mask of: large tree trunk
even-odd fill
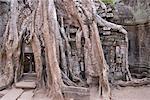
[[[98,88],[99,92],[99,96],[101,96],[106,100],[110,100],[110,89],[108,79],[108,72],[107,74],[109,68],[106,62],[100,40],[98,28],[97,23],[101,26],[106,26],[119,31],[126,34],[127,32],[119,25],[108,22],[97,15],[95,4],[93,0],[79,0],[77,1],[71,0],[23,0],[18,3],[18,0],[11,0],[11,5],[10,18],[6,27],[5,33],[3,37],[3,43],[2,48],[0,52],[0,59],[1,63],[6,63],[6,64],[0,74],[2,76],[0,79],[0,89],[10,85],[14,80],[16,83],[22,74],[22,60],[19,59],[23,57],[25,52],[23,48],[25,43],[31,46],[34,56],[36,70],[37,76],[37,83],[39,88],[48,87],[50,97],[54,100],[64,100],[61,88],[64,86],[69,86],[88,87],[93,86],[91,79],[97,77],[99,86]],[[100,2],[100,5],[106,10],[104,3]]]
[[[17,12],[17,8],[18,4],[17,0],[12,0],[11,5],[11,13],[10,18],[6,27],[6,32],[5,30],[4,36],[3,47],[5,51],[2,51],[2,55],[6,56],[4,58],[6,59],[4,59],[6,63],[5,67],[4,68],[4,75],[2,75],[0,81],[1,81],[0,83],[1,89],[5,88],[5,86],[9,86],[13,81],[14,77],[14,68],[19,66],[19,58],[20,52],[19,48],[20,50],[19,43],[19,38],[18,34],[17,25],[18,16],[15,15],[19,14]]]

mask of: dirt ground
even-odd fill
[[[124,87],[117,89],[113,89],[112,92],[112,100],[150,100],[150,86],[144,86],[140,87],[126,87],[122,88]],[[27,90],[29,91],[25,91],[21,94],[22,95],[18,97],[17,100],[49,100],[51,99],[47,98],[45,94],[43,94],[43,91],[41,91],[38,93],[36,94],[39,94],[35,96],[33,95],[32,94],[33,90]],[[1,98],[2,94],[4,95],[8,93],[8,92],[12,90],[13,89],[9,89],[1,91],[0,92],[1,95],[0,96]],[[9,98],[8,100],[10,100]]]
[[[112,94],[112,100],[150,100],[150,86],[145,86],[141,87],[128,87],[117,89],[113,89]]]

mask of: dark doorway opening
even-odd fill
[[[25,53],[24,56],[24,67],[23,72],[26,73],[35,73],[35,66],[34,57],[33,53]]]

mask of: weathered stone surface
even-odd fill
[[[16,88],[23,88],[32,89],[36,88],[36,86],[35,82],[31,82],[23,81],[19,81],[21,82],[17,82],[15,85]]]
[[[21,89],[17,89],[13,88],[15,89],[10,90],[7,94],[2,97],[1,100],[16,100],[23,92],[23,90]]]
[[[0,91],[0,99],[9,92],[9,89],[4,90]]]
[[[16,100],[33,100],[32,97],[33,99],[34,91],[32,90],[28,90],[30,91],[26,91]]]
[[[89,88],[78,87],[68,86],[67,87],[63,87],[62,90],[64,94],[64,96],[65,98],[70,100],[70,98],[75,98],[72,100],[89,100],[90,98],[90,92]]]
[[[125,54],[126,56],[126,51],[127,45],[125,39],[125,35],[120,33],[114,32],[110,32],[112,33],[107,35],[103,34],[101,37],[101,39],[104,51],[105,57],[107,61],[107,62],[109,65],[109,76],[111,81],[114,80],[121,80],[119,79],[123,80],[122,79],[124,80],[125,79],[127,70],[126,69],[126,59]]]
[[[149,61],[150,62],[150,41],[150,20],[149,18],[150,14],[150,7],[149,5],[150,1],[148,0],[138,0],[140,1],[134,0],[121,0],[121,2],[120,2],[115,5],[116,12],[115,17],[118,18],[116,22],[119,24],[121,24],[125,25],[127,32],[128,30],[129,48],[129,52],[128,59],[130,67],[131,74],[136,78],[149,77],[148,75],[150,74],[149,71],[150,65]],[[146,71],[147,69],[148,71],[148,72]],[[148,74],[145,74],[146,72]],[[141,70],[140,72],[138,71]],[[143,72],[144,74],[142,74]],[[119,17],[116,17],[117,16]]]
[[[135,22],[139,23],[143,22],[141,23],[145,22],[144,23],[148,21],[150,19],[149,14],[150,16],[150,7],[149,3],[150,5],[150,0],[122,0],[124,4],[131,8],[132,11],[134,16]]]

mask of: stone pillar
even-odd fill
[[[145,55],[144,48],[145,48],[145,44],[144,41],[145,41],[145,34],[146,34],[146,31],[145,31],[145,25],[144,24],[139,24],[139,25],[137,25],[137,28],[138,28],[137,36],[138,35],[138,46],[140,47],[138,49],[139,49],[139,59],[138,60],[139,60],[139,65],[143,65],[143,61],[144,61],[144,56],[147,56]],[[140,67],[140,66],[139,67]]]

